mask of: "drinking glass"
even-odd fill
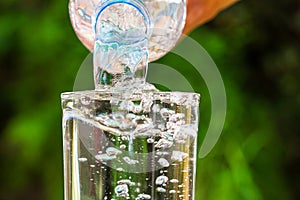
[[[162,92],[150,89],[129,93],[110,90],[97,90],[62,93],[63,125],[64,171],[65,191],[65,200],[115,200],[120,199],[185,200],[194,200],[194,195],[198,118],[199,94],[179,92]]]

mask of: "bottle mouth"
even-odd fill
[[[138,42],[141,38],[136,36],[140,36],[149,39],[152,33],[152,23],[151,16],[147,8],[141,1],[137,0],[108,0],[100,5],[97,9],[95,17],[94,26],[95,40],[104,40],[107,42],[118,42],[115,40],[123,39],[123,41],[130,43],[134,42],[134,37]],[[130,20],[126,19],[129,17],[133,19]],[[129,39],[131,41],[125,41]],[[130,24],[127,23],[130,22]]]

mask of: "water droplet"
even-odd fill
[[[126,145],[125,144],[121,144],[123,145],[120,145],[120,149],[126,149]]]
[[[94,165],[90,165],[91,168],[94,168],[96,166]]]
[[[169,162],[164,158],[160,158],[158,161],[159,164],[163,167],[169,167]]]
[[[155,180],[156,185],[161,185],[167,182],[168,181],[168,177],[163,175],[158,177],[157,176],[156,182]]]

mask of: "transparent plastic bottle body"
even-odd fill
[[[198,115],[199,95],[192,93],[148,91],[142,90],[129,95],[122,92],[104,91],[87,91],[67,93],[62,94],[64,155],[65,168],[65,200],[117,200],[127,199],[138,200],[146,199],[157,200],[174,199],[194,200],[197,132],[198,126]]]
[[[150,15],[152,23],[151,30],[151,34],[148,47],[149,51],[149,61],[155,60],[161,57],[173,48],[181,35],[185,24],[186,10],[186,0],[131,0],[130,2],[143,4],[147,9]],[[69,8],[72,24],[78,37],[87,48],[92,52],[94,49],[95,35],[94,28],[95,18],[97,15],[98,8],[102,5],[108,2],[127,2],[130,0],[117,1],[119,0],[70,0]],[[129,13],[124,12],[124,17],[128,20],[134,20]]]

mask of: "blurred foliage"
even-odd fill
[[[209,52],[219,68],[225,83],[228,101],[227,118],[223,133],[214,150],[205,158],[198,161],[196,199],[216,200],[239,199],[249,200],[272,199],[300,199],[300,175],[299,171],[300,161],[300,142],[299,131],[300,109],[300,4],[297,0],[265,1],[252,0],[241,2],[220,14],[212,21],[200,27],[189,35],[195,39]],[[63,199],[62,147],[60,93],[66,91],[71,91],[78,68],[88,53],[76,37],[69,21],[67,6],[68,2],[59,0],[8,0],[0,2],[0,90],[1,94],[0,103],[1,108],[0,117],[0,153],[1,158],[0,173],[0,200],[13,199],[50,200]],[[189,76],[189,80],[196,91],[202,94],[201,110],[200,143],[204,137],[209,121],[210,107],[209,94],[202,80],[186,68],[177,68],[184,74]],[[180,62],[170,54],[159,61],[176,67]]]

